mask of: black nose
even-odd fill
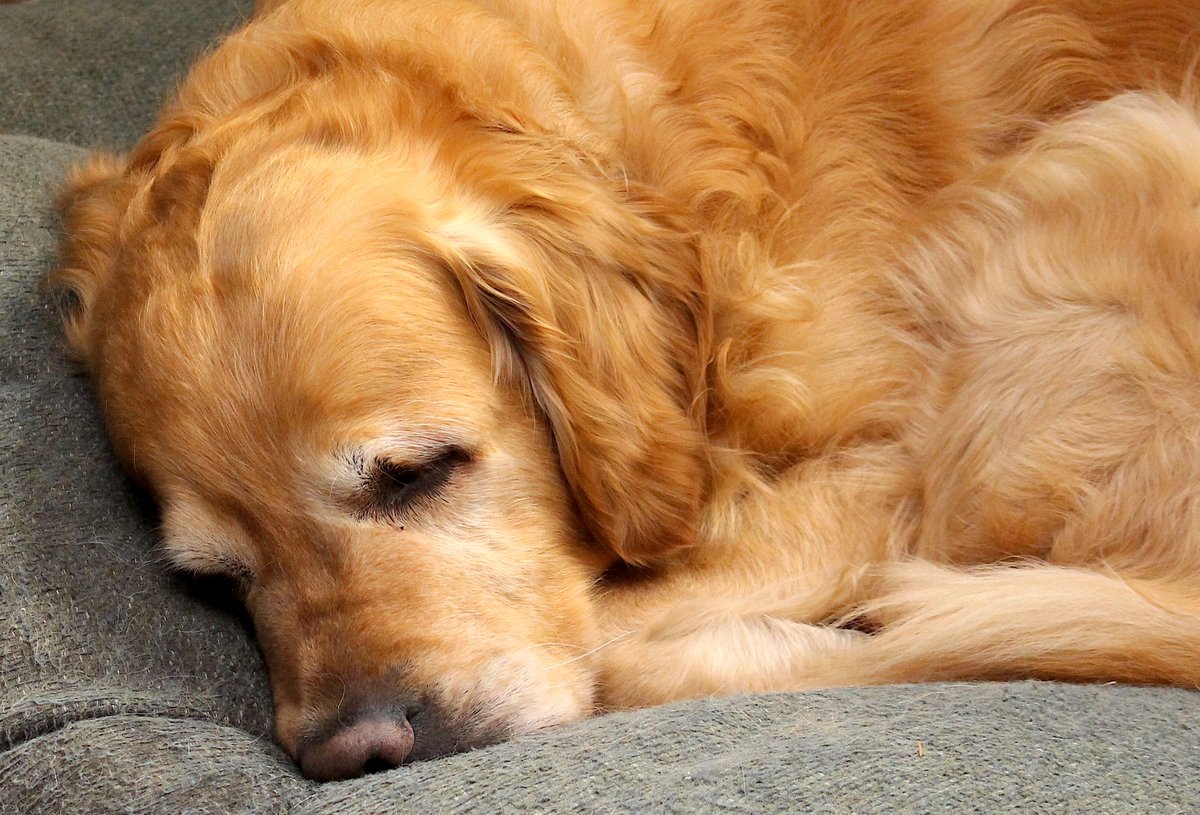
[[[320,781],[341,780],[398,767],[410,756],[414,742],[414,732],[403,711],[387,710],[364,714],[317,737],[304,741],[299,752],[298,761],[305,776]]]

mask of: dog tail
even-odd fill
[[[856,619],[875,631],[815,670],[814,685],[876,684],[954,680],[1032,678],[1074,681],[1103,681],[1200,687],[1200,599],[1184,594],[1167,581],[1140,579],[1098,570],[1035,564],[966,569],[923,562],[909,562],[884,566],[878,574],[880,593],[856,612]]]

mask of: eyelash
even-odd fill
[[[361,518],[380,518],[393,522],[398,522],[409,516],[427,500],[440,496],[455,472],[472,460],[470,453],[461,447],[449,446],[428,460],[414,465],[402,464],[382,458],[376,460],[366,473],[363,486],[359,493],[360,505],[356,514]]]

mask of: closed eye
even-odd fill
[[[432,457],[417,463],[403,463],[383,457],[375,459],[365,475],[363,486],[359,494],[358,513],[359,517],[378,517],[391,521],[401,520],[413,513],[427,500],[441,495],[454,474],[473,459],[469,452],[459,446],[447,446]]]

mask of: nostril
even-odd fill
[[[368,759],[363,768],[363,775],[369,775],[378,773],[393,769],[399,765],[393,764],[383,757],[376,755]]]
[[[414,736],[410,723],[403,717],[382,716],[373,718],[360,719],[335,731],[331,735],[302,747],[298,759],[305,776],[321,781],[349,779],[368,773],[378,772],[400,766],[412,751]]]

